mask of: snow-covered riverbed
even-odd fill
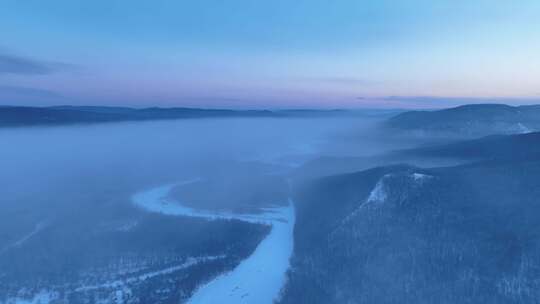
[[[201,211],[189,208],[167,198],[169,191],[176,186],[189,183],[194,181],[187,181],[182,183],[166,185],[138,193],[132,197],[134,204],[148,211],[172,215],[196,217],[203,218],[208,220],[233,219],[272,226],[271,232],[257,247],[253,254],[243,261],[232,271],[219,276],[205,285],[201,286],[193,295],[188,302],[194,304],[221,303],[272,303],[279,295],[280,290],[284,286],[289,262],[293,249],[293,232],[295,216],[292,201],[285,207],[266,209],[265,213],[253,214],[242,214]]]

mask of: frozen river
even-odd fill
[[[286,281],[286,272],[289,267],[289,260],[293,251],[293,232],[295,216],[292,201],[285,207],[266,209],[264,213],[252,214],[242,214],[201,211],[184,206],[180,203],[169,199],[168,194],[173,187],[196,181],[192,180],[184,182],[157,187],[134,195],[133,200],[134,204],[148,211],[171,215],[197,217],[209,220],[232,219],[272,226],[271,231],[259,244],[253,253],[230,272],[224,273],[206,284],[198,288],[188,302],[192,304],[223,303],[272,303],[279,296],[280,292]]]

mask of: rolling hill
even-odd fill
[[[399,114],[389,119],[385,124],[390,129],[406,131],[412,131],[428,133],[459,134],[469,136],[479,136],[495,134],[506,134],[525,133],[540,129],[540,106],[535,105],[529,106],[512,106],[501,104],[473,104],[453,108],[434,111],[410,111]]]
[[[473,141],[467,141],[420,151],[434,156],[445,155],[465,157],[475,161],[466,164],[448,167],[422,168],[406,165],[385,166],[354,173],[331,176],[309,181],[296,189],[295,198],[297,204],[297,224],[295,230],[295,253],[289,277],[289,284],[280,303],[297,303],[301,301],[313,303],[535,303],[540,296],[540,226],[538,198],[540,194],[540,156],[538,152],[538,133],[521,135],[489,137]],[[512,149],[518,149],[521,153],[512,153]]]

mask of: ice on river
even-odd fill
[[[240,220],[252,223],[258,223],[272,226],[271,231],[250,256],[243,261],[234,269],[217,277],[208,283],[198,288],[188,302],[192,304],[221,303],[272,303],[279,296],[280,292],[286,281],[286,272],[289,267],[289,262],[293,249],[293,232],[295,216],[292,201],[285,207],[266,209],[264,213],[252,214],[240,214],[205,211],[198,210],[184,206],[167,198],[169,191],[176,186],[193,182],[193,180],[181,183],[162,186],[138,193],[133,198],[133,202],[138,206],[148,211],[171,215],[186,216],[202,218],[209,220],[232,219]]]

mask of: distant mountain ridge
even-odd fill
[[[493,134],[506,134],[525,133],[540,129],[540,105],[515,106],[511,106],[503,104],[471,104],[447,109],[432,111],[410,111],[399,114],[391,118],[386,122],[386,126],[390,128],[408,131],[419,131],[429,133],[439,132],[442,133],[454,133],[475,136],[479,136]]]
[[[277,116],[272,111],[244,111],[205,109],[183,108],[147,108],[139,109],[120,107],[75,106],[33,107],[5,106],[0,108],[0,126],[57,125],[68,124],[105,122],[134,121],[188,118],[223,117],[244,117],[249,116],[262,117]]]
[[[337,115],[349,115],[349,111],[341,110],[242,110],[220,109],[185,108],[163,108],[155,107],[138,109],[126,107],[78,106],[62,106],[40,107],[12,106],[0,106],[0,127],[9,127],[51,125],[81,124],[111,122],[132,121],[167,120],[176,119],[211,118],[244,117],[318,117]]]

